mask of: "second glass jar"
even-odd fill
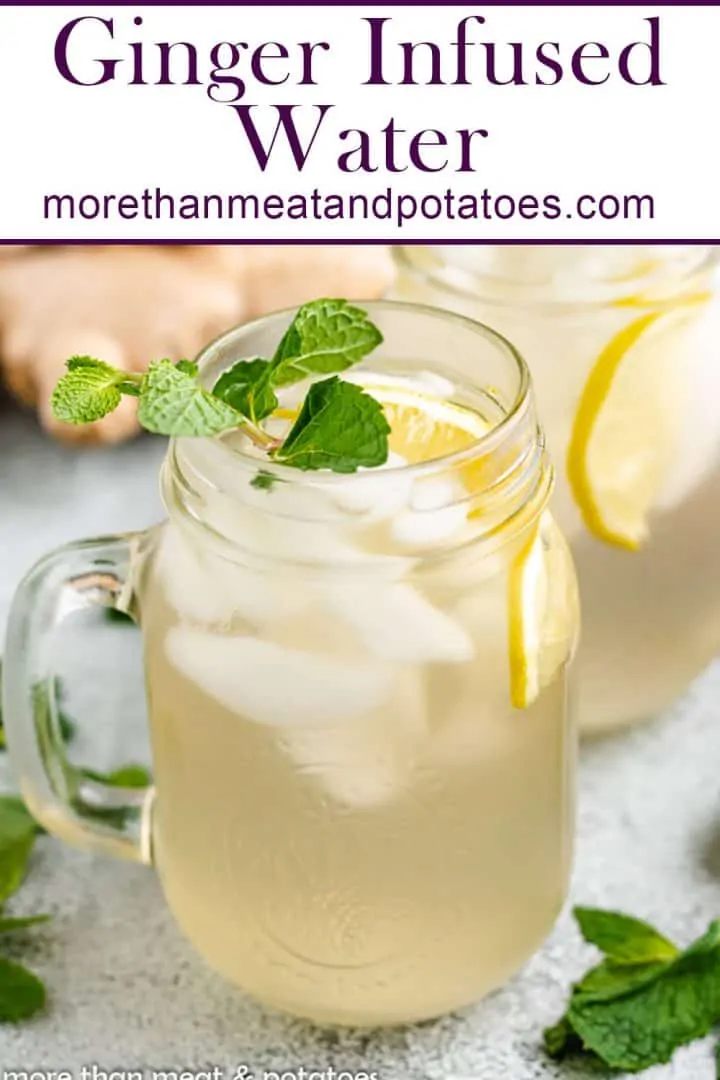
[[[571,544],[579,576],[583,609],[583,637],[578,657],[579,718],[585,732],[598,732],[648,718],[671,704],[720,649],[720,372],[717,355],[720,329],[716,249],[675,245],[664,247],[514,246],[465,245],[456,247],[408,247],[395,249],[397,275],[393,296],[461,312],[502,332],[521,348],[532,372],[540,414],[558,475],[553,512]]]

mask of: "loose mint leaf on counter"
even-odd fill
[[[0,800],[0,861],[7,848],[24,839],[37,833],[39,827],[20,797],[12,795],[1,795]]]
[[[171,360],[163,359],[151,363],[143,380],[139,404],[138,418],[142,426],[153,433],[169,436],[211,436],[236,427],[243,419],[237,411],[201,387],[194,376],[179,368]]]
[[[222,375],[213,388],[213,394],[256,423],[268,416],[278,407],[278,400],[272,388],[271,381],[272,366],[269,360],[256,359],[240,361]]]
[[[46,999],[46,992],[43,983],[32,973],[20,965],[0,957],[0,1022],[16,1023],[28,1019],[44,1009]]]
[[[0,797],[0,907],[19,888],[25,877],[30,856],[39,828],[20,798],[8,795]]]
[[[627,964],[614,964],[611,960],[606,960],[596,967],[587,972],[580,982],[574,987],[574,998],[585,1002],[610,1000],[646,984],[667,969],[668,962],[652,962],[633,965]]]
[[[555,1059],[580,1052],[594,1056],[613,1069],[635,1072],[670,1061],[676,1049],[708,1034],[720,1020],[720,921],[712,923],[705,934],[683,952],[647,924],[612,912],[603,913],[589,909],[579,909],[578,921],[590,940],[602,942],[608,957],[574,986],[566,1013],[557,1024],[545,1031],[545,1050]],[[646,962],[629,960],[634,956],[648,956]]]
[[[320,299],[301,306],[281,340],[272,361],[272,383],[276,386],[284,386],[301,380],[311,375],[327,375],[340,372],[357,363],[384,341],[381,332],[371,321],[365,311],[341,299]]]
[[[559,1060],[573,1053],[578,1054],[582,1052],[583,1044],[579,1037],[572,1027],[567,1016],[563,1016],[557,1024],[546,1029],[544,1033],[545,1048],[550,1057]]]
[[[647,923],[624,914],[587,907],[575,907],[574,914],[585,941],[596,946],[616,963],[633,964],[674,959],[680,953],[676,946]]]
[[[0,853],[0,906],[19,889],[25,879],[30,856],[34,844],[35,834],[6,845]]]
[[[21,917],[11,917],[0,914],[0,935],[16,933],[35,926],[44,924],[50,921],[52,916],[45,914],[35,916]]]
[[[370,467],[382,464],[387,460],[390,428],[379,402],[355,384],[342,381],[335,376],[312,385],[293,427],[282,445],[274,454],[276,460],[303,470],[329,469],[341,473],[353,473],[360,467]]]

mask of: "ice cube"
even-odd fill
[[[383,477],[383,471],[400,468],[407,465],[407,460],[400,455],[390,451],[386,464],[370,469],[361,469],[346,481],[336,483],[329,489],[333,500],[340,508],[349,512],[368,515],[377,520],[392,516],[406,507],[409,502],[412,479],[407,473]]]
[[[377,583],[367,582],[340,582],[323,585],[319,590],[326,606],[333,614],[354,630],[368,651],[384,659],[409,663],[439,662],[462,663],[470,660],[474,653],[472,639],[462,625],[435,607],[411,584],[394,582]]]
[[[372,808],[399,796],[412,781],[414,771],[428,736],[426,698],[421,674],[416,669],[397,669],[391,693],[384,704],[373,712],[342,725],[295,728],[283,732],[282,741],[284,748],[303,773],[317,781],[333,799],[349,807]]]
[[[170,629],[166,641],[167,655],[177,668],[225,708],[254,723],[285,727],[329,725],[351,721],[379,707],[388,695],[392,682],[392,670],[384,663],[346,660],[297,648],[291,648],[248,636],[221,636],[181,626]]]
[[[298,515],[302,507],[313,507],[303,496],[313,495],[313,491],[283,490],[283,485],[277,483],[268,491],[254,490],[252,506],[218,495],[208,501],[204,514],[205,522],[222,535],[237,543],[242,552],[265,560],[269,558],[289,564],[301,563],[324,567],[329,565],[372,566],[373,571],[392,579],[399,577],[413,565],[412,558],[372,553],[353,541],[351,526],[339,509],[335,510],[336,520],[307,520]]]
[[[468,508],[466,501],[467,494],[459,483],[450,478],[436,477],[427,477],[416,480],[413,485],[409,509],[398,514],[393,521],[391,531],[395,540],[404,545],[416,548],[428,548],[459,535],[466,528]]]
[[[207,624],[228,623],[237,616],[258,627],[265,627],[276,621],[290,618],[304,607],[304,598],[298,583],[288,575],[283,576],[267,574],[230,561],[208,551],[203,551],[171,524],[164,528],[156,558],[155,567],[169,601],[181,616]]]
[[[477,640],[476,662],[459,669],[436,669],[428,676],[428,708],[433,718],[433,727],[427,743],[428,760],[435,766],[451,765],[455,768],[499,759],[522,740],[522,729],[518,730],[517,715],[510,707],[507,648],[501,636]]]

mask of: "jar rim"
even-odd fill
[[[397,311],[428,316],[463,328],[499,348],[514,365],[518,378],[514,399],[505,408],[503,414],[488,431],[474,438],[467,447],[426,461],[382,468],[382,475],[390,480],[395,476],[418,478],[461,468],[481,456],[492,453],[522,423],[532,406],[532,382],[528,366],[518,349],[506,338],[492,327],[464,315],[431,305],[392,300],[354,300],[350,302],[371,311]],[[304,471],[257,457],[241,447],[233,445],[217,437],[202,442],[210,442],[237,464],[256,473],[260,469],[277,480],[301,486],[310,485],[329,489],[365,479],[373,473],[372,469],[346,474],[335,473],[329,470]],[[220,349],[238,339],[248,336],[274,321],[290,321],[298,309],[297,304],[232,327],[208,343],[195,358],[202,378]],[[176,437],[170,441],[173,454],[176,446],[187,441],[185,437]],[[464,386],[477,392],[488,389],[464,380]],[[238,360],[247,358],[243,353]]]
[[[491,307],[504,308],[520,308],[528,311],[552,314],[591,312],[605,309],[623,301],[625,294],[619,294],[617,299],[610,299],[606,296],[596,299],[570,299],[559,297],[535,297],[519,293],[505,297],[493,294],[490,284],[508,286],[513,284],[509,279],[474,271],[462,266],[451,266],[451,277],[442,273],[444,268],[441,260],[428,250],[427,244],[392,245],[394,262],[405,272],[416,278],[425,279],[441,292],[481,302]],[[678,276],[678,284],[685,284],[720,266],[720,245],[677,243],[677,247],[700,247],[706,249],[701,259]],[[418,265],[411,254],[416,247],[423,247],[429,257],[430,265]],[[557,241],[549,244],[532,246],[572,247],[581,246],[573,242]],[[589,246],[634,246],[636,241],[620,244],[608,244],[604,241],[595,243],[591,241]],[[635,289],[649,279],[647,275],[633,282]],[[647,240],[644,246],[669,246]],[[659,302],[649,297],[646,302],[648,307],[652,307]],[[594,282],[598,286],[611,284],[612,280]],[[517,243],[502,246],[524,246]],[[456,246],[474,246],[469,243]]]

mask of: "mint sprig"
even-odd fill
[[[676,1049],[708,1034],[720,1021],[720,920],[710,924],[708,931],[683,951],[646,923],[618,913],[578,907],[574,913],[586,941],[599,947],[605,954],[602,962],[590,970],[573,988],[567,1010],[558,1023],[545,1031],[545,1049],[556,1060],[578,1053],[590,1054],[613,1069],[635,1072],[670,1061]]]
[[[59,380],[52,397],[53,412],[60,420],[75,424],[93,422],[115,410],[124,393],[138,397],[138,422],[149,431],[166,436],[214,436],[241,427],[250,439],[274,459],[300,469],[326,469],[346,473],[387,461],[389,428],[379,403],[359,387],[341,382],[336,376],[361,360],[382,342],[382,335],[363,310],[339,299],[321,299],[301,306],[270,359],[256,357],[239,361],[219,377],[211,392],[199,383],[197,366],[190,361],[154,360],[145,374],[126,372],[89,357],[72,357],[67,363],[67,374]],[[278,407],[277,389],[322,375],[332,377],[313,383],[285,442],[268,433],[261,425]]]

